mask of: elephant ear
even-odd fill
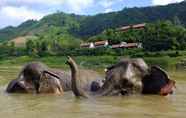
[[[8,85],[6,91],[8,93],[27,93],[27,91],[24,85],[21,83],[16,79],[14,80],[12,80]]]
[[[163,81],[164,79],[167,84],[169,81],[170,80],[168,75],[166,71],[158,66],[152,66],[151,69],[151,74],[156,77],[159,78],[163,79]]]
[[[170,80],[167,73],[161,68],[158,66],[152,66],[150,69],[150,73],[143,78],[142,81],[143,85],[143,89],[142,93],[145,94],[159,94],[162,88],[168,84]]]

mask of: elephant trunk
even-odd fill
[[[75,96],[80,97],[80,96],[85,97],[87,98],[88,96],[85,92],[80,86],[81,86],[80,83],[80,75],[78,67],[75,61],[70,57],[68,57],[68,59],[67,63],[70,67],[71,71],[71,77],[72,85],[71,83],[72,90]]]
[[[78,67],[76,63],[73,59],[69,57],[67,62],[70,67],[71,71],[71,74],[72,78],[71,76],[72,86],[72,90],[75,95],[75,96],[79,97],[81,96],[87,98],[90,96],[81,88],[80,77],[81,77]],[[96,92],[92,92],[91,95],[100,96],[105,96],[109,95],[112,91],[114,87],[112,80],[113,79],[108,79],[100,89]]]

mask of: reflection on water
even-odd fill
[[[93,118],[97,117],[102,118],[157,118],[182,118],[185,116],[186,108],[186,81],[183,80],[184,76],[181,76],[182,73],[176,74],[178,73],[171,73],[171,77],[177,79],[177,88],[176,93],[170,96],[165,97],[155,96],[142,96],[138,95],[134,96],[118,97],[106,97],[87,99],[78,99],[74,98],[72,92],[65,93],[65,96],[45,95],[19,94],[8,94],[4,93],[7,82],[11,79],[15,78],[17,73],[20,70],[14,68],[12,69],[0,68],[0,80],[1,78],[0,85],[1,85],[0,90],[0,116],[3,116],[7,118],[61,118],[59,117],[68,118]]]

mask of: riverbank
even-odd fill
[[[50,67],[58,68],[62,68],[67,69],[68,67],[65,63],[67,59],[67,57],[63,56],[55,56],[39,57],[41,58],[35,57],[26,56],[22,56],[20,57],[11,57],[1,58],[0,61],[0,66],[21,66],[31,61],[40,61],[46,64]],[[103,69],[117,62],[121,59],[127,57],[117,56],[75,56],[77,57],[73,57],[80,66],[81,67],[85,68],[98,70]],[[186,56],[171,57],[167,56],[162,56],[164,57],[145,57],[144,59],[148,65],[158,65],[165,69],[176,69],[177,66],[181,61],[186,59]]]

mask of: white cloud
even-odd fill
[[[124,1],[122,0],[0,0],[0,28],[6,26],[7,24],[9,25],[13,25],[15,26],[29,19],[39,19],[43,17],[44,15],[60,10],[64,11],[68,13],[85,14],[89,12],[93,13],[93,12],[97,11],[102,12],[110,12],[114,10],[116,10],[111,6],[116,5],[117,5],[119,1],[122,2]]]
[[[14,26],[18,25],[23,22],[30,19],[37,19],[37,20],[43,17],[43,16],[52,12],[54,12],[60,9],[66,10],[66,12],[68,12],[67,10],[74,13],[83,13],[85,9],[93,5],[95,0],[0,0],[0,28],[8,25],[12,25]]]
[[[22,20],[33,19],[41,19],[39,18],[43,17],[44,14],[40,13],[39,13],[35,11],[30,10],[25,7],[14,7],[6,6],[8,7],[4,7],[2,8],[0,13],[3,14],[8,17]]]
[[[185,0],[152,0],[153,5],[164,5],[168,4],[173,3],[184,1]]]
[[[102,0],[98,3],[105,8],[107,8],[113,5],[114,3],[114,1],[112,0]]]
[[[37,20],[42,18],[45,14],[34,11],[29,9],[25,7],[15,7],[7,6],[2,8],[1,7],[0,14],[0,18],[1,24],[0,22],[1,27],[3,27],[7,25],[12,25],[14,26],[20,24],[20,23],[25,21],[29,19],[37,19]]]
[[[23,3],[37,4],[35,3],[40,4],[44,4],[57,5],[65,3],[64,2],[64,0],[17,0]]]
[[[109,8],[107,9],[105,9],[105,13],[108,13],[113,11],[113,9]]]
[[[98,4],[102,6],[105,10],[104,9],[104,13],[108,13],[112,11],[114,10],[111,8],[113,4],[117,2],[118,0],[113,1],[115,0],[100,0]]]
[[[1,0],[5,2],[3,3],[9,6],[10,5],[28,5],[26,6],[31,5],[50,5],[48,6],[55,5],[59,5],[64,4],[62,3],[66,0]]]
[[[3,6],[12,6],[16,7],[25,6],[28,8],[32,8],[40,10],[43,8],[44,9],[48,8],[53,9],[65,8],[65,7],[69,9],[72,12],[80,12],[84,9],[92,5],[93,5],[93,4],[95,0],[0,0],[1,1],[0,3],[0,7]]]
[[[80,12],[84,9],[92,5],[93,5],[94,1],[95,0],[67,0],[63,3],[66,4],[70,9],[71,7],[72,11],[76,12]]]

